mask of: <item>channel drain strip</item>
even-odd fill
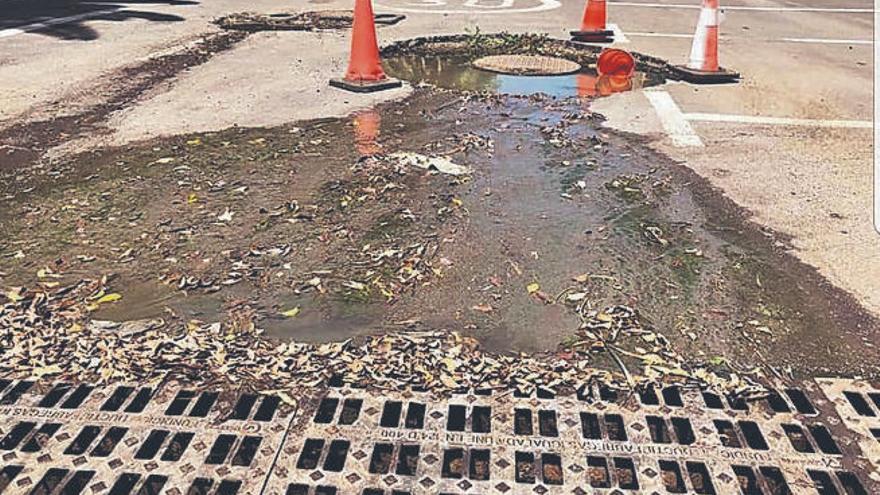
[[[765,402],[752,403],[708,393],[671,387],[640,390],[633,401],[609,388],[584,387],[575,395],[557,398],[551,389],[539,389],[535,396],[472,391],[440,401],[420,392],[373,394],[360,389],[338,387],[303,400],[302,414],[284,405],[276,397],[206,391],[167,386],[158,390],[133,384],[105,387],[79,384],[0,380],[0,494],[71,495],[86,493],[121,495],[236,495],[241,494],[328,495],[333,494],[398,495],[411,494],[676,493],[761,495],[810,493],[852,495],[880,493],[877,480],[870,477],[880,456],[880,389],[871,383],[849,380],[820,380],[773,391]]]
[[[281,404],[277,397],[198,390],[167,386],[157,389],[136,385],[101,387],[85,384],[0,380],[0,494],[73,495],[84,493],[119,495],[256,495],[261,493],[295,410]]]
[[[834,407],[842,423],[841,427],[856,433],[857,437],[856,441],[864,454],[875,466],[880,466],[880,384],[872,383],[862,380],[830,379],[816,379],[819,385]],[[824,476],[818,475],[822,480],[823,484],[827,481]],[[874,475],[880,480],[880,469]],[[848,484],[846,480],[840,479],[841,484]]]
[[[807,493],[853,495],[880,493],[876,480],[869,477],[876,469],[860,446],[860,433],[845,427],[836,412],[836,404],[822,393],[814,381],[799,387],[784,387],[773,391],[766,401],[754,402],[673,387],[640,390],[636,400],[627,401],[612,389],[584,388],[575,396],[558,397],[550,390],[540,390],[536,397],[473,390],[442,401],[418,392],[372,394],[360,389],[339,387],[318,398],[295,419],[266,488],[266,495],[395,495],[414,494],[673,493],[766,495]],[[874,415],[880,418],[880,401]]]

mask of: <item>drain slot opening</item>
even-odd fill
[[[403,445],[400,449],[396,469],[396,474],[404,476],[416,476],[419,460],[420,446],[418,445]]]
[[[339,420],[339,424],[344,425],[351,425],[355,423],[359,417],[363,402],[361,399],[346,399],[343,404],[343,408]]]

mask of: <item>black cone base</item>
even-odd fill
[[[718,71],[705,71],[693,69],[683,66],[674,66],[674,70],[675,74],[681,77],[684,81],[697,84],[717,84],[737,82],[741,75],[737,73],[720,67]]]
[[[594,43],[610,43],[614,41],[614,32],[611,30],[599,30],[595,31],[570,31],[572,41]]]
[[[367,93],[402,87],[402,82],[397,79],[387,78],[375,81],[370,81],[350,80],[338,78],[336,79],[331,79],[329,83],[332,87],[359,93]]]

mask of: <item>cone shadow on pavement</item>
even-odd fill
[[[398,80],[387,77],[381,65],[371,0],[356,0],[353,21],[350,60],[345,77],[341,79],[330,79],[330,85],[338,88],[361,93],[371,92],[400,87],[402,83]]]

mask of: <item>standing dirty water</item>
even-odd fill
[[[648,85],[648,79],[644,73],[636,72],[625,82],[616,81],[600,89],[600,81],[606,81],[593,70],[585,69],[572,74],[554,75],[520,75],[502,74],[479,69],[472,65],[470,58],[466,57],[433,56],[427,55],[403,55],[385,59],[384,64],[388,73],[396,78],[407,80],[414,84],[427,83],[441,88],[473,92],[490,92],[521,96],[543,94],[557,98],[607,96],[613,93],[643,88]]]
[[[121,299],[101,305],[101,317],[251,321],[275,339],[328,342],[408,327],[467,331],[493,351],[551,351],[583,342],[582,324],[591,312],[616,307],[664,337],[679,354],[754,367],[768,360],[802,374],[821,369],[864,374],[879,359],[839,360],[839,352],[873,354],[845,329],[871,323],[832,292],[799,290],[814,285],[815,273],[779,254],[762,233],[750,229],[738,211],[686,171],[633,138],[601,128],[583,100],[501,95],[465,96],[419,88],[412,97],[346,118],[298,123],[296,127],[245,129],[168,139],[79,159],[78,173],[43,185],[41,177],[24,178],[38,193],[0,213],[8,253],[15,246],[28,254],[3,259],[9,283],[28,284],[27,276],[49,266],[95,280],[111,271],[121,276],[108,282]],[[501,84],[496,74],[466,69],[456,73],[472,87]],[[570,91],[602,91],[604,80],[577,73]],[[142,297],[130,280],[153,280],[177,296],[170,298],[149,288]],[[822,344],[833,336],[840,344],[833,351]],[[59,231],[57,222],[78,227]]]

